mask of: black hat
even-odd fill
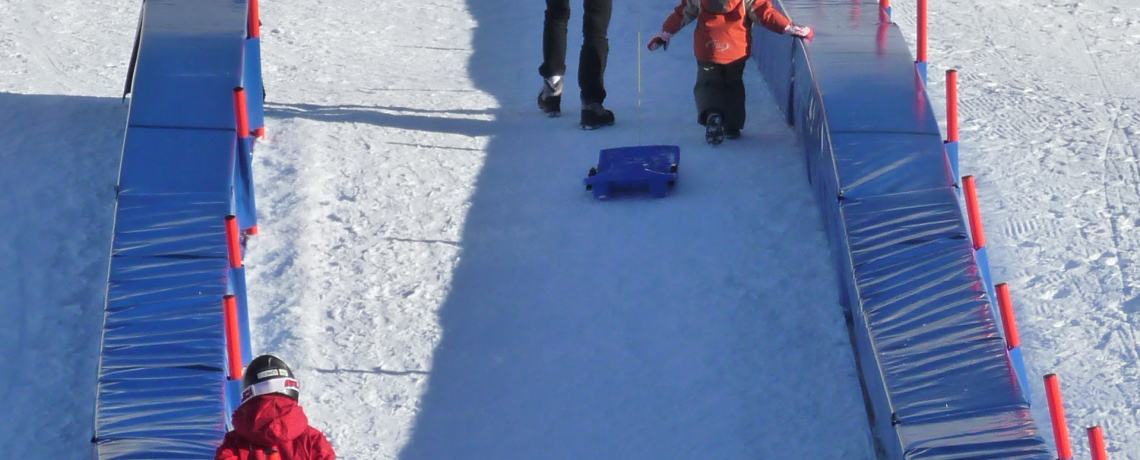
[[[282,394],[298,401],[300,387],[290,367],[281,359],[272,355],[262,355],[253,359],[246,368],[242,381],[242,403],[256,396],[273,393]]]

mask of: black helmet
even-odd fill
[[[299,399],[299,384],[289,366],[281,359],[272,355],[262,355],[253,359],[246,368],[242,381],[242,403],[256,396],[273,393],[283,394],[295,400]]]

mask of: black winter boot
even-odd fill
[[[556,117],[560,116],[560,105],[562,90],[562,80],[560,77],[544,78],[543,86],[537,98],[538,107],[542,110],[547,117]]]
[[[720,144],[724,141],[725,133],[723,118],[720,112],[713,111],[708,114],[705,120],[706,134],[706,142],[715,146]]]
[[[581,118],[580,125],[583,130],[591,130],[607,126],[612,126],[615,121],[615,117],[612,111],[605,109],[601,103],[590,103],[584,105],[581,114]]]

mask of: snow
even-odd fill
[[[260,144],[254,156],[261,232],[247,251],[255,351],[278,353],[293,365],[303,384],[302,405],[344,458],[768,458],[873,458],[824,230],[807,184],[801,148],[781,121],[755,69],[748,69],[749,117],[744,138],[714,149],[704,146],[690,100],[695,71],[688,30],[678,35],[669,51],[638,54],[674,1],[617,2],[611,24],[607,106],[616,112],[619,125],[590,133],[577,130],[576,79],[568,75],[563,119],[545,119],[535,109],[542,5],[531,1],[506,9],[497,2],[450,3],[281,0],[262,4],[269,143]],[[940,112],[943,68],[960,68],[962,173],[977,175],[994,279],[1011,284],[1036,403],[1034,415],[1048,432],[1040,375],[1059,373],[1077,458],[1088,459],[1082,426],[1103,424],[1112,459],[1140,460],[1137,325],[1140,321],[1140,276],[1136,265],[1140,169],[1137,165],[1139,7],[1126,0],[951,0],[931,3],[931,94]],[[0,339],[3,356],[0,439],[14,458],[76,458],[87,454],[114,195],[126,107],[119,99],[138,15],[137,2],[0,2],[0,214],[9,220],[0,230],[0,321],[13,326]],[[579,182],[602,148],[640,143],[681,145],[681,177],[671,197],[659,200],[636,196],[595,203]],[[897,2],[894,19],[913,37],[913,4]],[[580,18],[576,8],[571,23],[571,70]]]
[[[959,68],[962,173],[976,175],[995,281],[1010,284],[1035,402],[1045,399],[1041,376],[1056,372],[1061,382],[1069,428],[1078,458],[1089,458],[1084,426],[1103,425],[1111,459],[1140,460],[1140,264],[1140,236],[1135,229],[1140,223],[1140,148],[1140,88],[1136,84],[1140,54],[1140,4],[1124,0],[1089,0],[1080,2],[999,0],[995,1],[952,0],[930,3],[930,48],[932,100],[942,104],[943,73],[932,69]],[[914,31],[913,11],[900,3],[894,17],[907,30]],[[1051,427],[1045,403],[1034,406],[1034,416],[1047,434]]]
[[[0,2],[0,197],[0,215],[5,220],[0,229],[0,321],[6,328],[0,335],[0,355],[5,359],[0,371],[0,407],[4,408],[0,429],[5,458],[83,458],[91,447],[94,389],[114,206],[114,195],[127,108],[119,98],[138,13],[136,7],[105,4],[20,2]]]
[[[563,119],[543,119],[535,107],[537,64],[517,55],[542,56],[537,40],[506,48],[519,33],[541,36],[541,4],[508,11],[475,5],[420,20],[423,11],[397,3],[365,8],[346,23],[313,23],[305,4],[264,8],[270,144],[255,155],[262,234],[252,242],[247,260],[256,349],[281,354],[303,378],[306,410],[345,458],[657,458],[698,451],[713,458],[758,458],[790,454],[805,458],[874,458],[822,222],[807,181],[805,159],[754,70],[749,71],[751,117],[744,139],[714,150],[704,144],[691,98],[696,69],[688,37],[678,39],[673,52],[644,55],[642,108],[638,110],[637,67],[638,40],[635,11],[618,4],[613,18],[607,105],[618,114],[618,126],[588,133],[577,129],[577,79],[568,76]],[[675,143],[682,147],[681,177],[672,196],[660,201],[638,196],[596,203],[580,183],[602,148],[636,144]],[[653,23],[665,17],[672,5],[656,1]],[[834,443],[810,442],[821,432],[833,433]],[[313,86],[289,83],[322,80],[333,84]]]

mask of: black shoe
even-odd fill
[[[550,79],[544,79],[543,88],[541,89],[537,99],[538,106],[547,117],[557,117],[561,115],[560,105],[562,89],[562,79],[558,79],[556,83],[552,84]]]
[[[725,136],[725,129],[723,125],[723,120],[721,114],[717,112],[713,112],[708,115],[705,120],[706,132],[706,142],[714,146],[723,143]]]
[[[741,137],[741,130],[736,128],[730,128],[726,127],[724,130],[726,138],[730,140],[737,139]]]
[[[591,130],[607,126],[612,126],[615,121],[615,117],[612,111],[605,109],[601,103],[584,104],[581,114],[581,118],[580,125],[583,130]]]

